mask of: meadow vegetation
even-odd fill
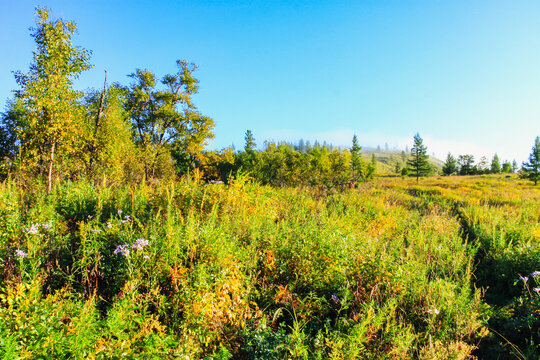
[[[429,176],[437,172],[418,133],[411,153],[374,155],[367,162],[355,135],[351,149],[315,144],[267,143],[265,150],[257,150],[252,133],[247,130],[244,150],[205,151],[206,141],[212,137],[213,120],[199,112],[191,98],[198,90],[194,64],[178,60],[178,71],[159,80],[151,71],[136,69],[130,85],[114,84],[84,93],[73,90],[73,80],[89,67],[89,52],[70,43],[76,28],[72,22],[49,19],[49,10],[38,8],[34,32],[37,48],[28,73],[15,73],[19,88],[0,120],[0,357],[7,359],[442,359],[539,359],[540,347],[540,191],[537,185],[540,166],[540,138],[518,177],[508,162],[501,164],[496,154],[489,169],[484,160],[476,167],[471,156],[448,157],[442,173],[482,176]],[[381,174],[390,168],[404,176]]]
[[[240,177],[225,184],[205,184],[195,177],[158,185],[118,186],[80,182],[63,184],[46,196],[46,185],[28,191],[7,180],[0,188],[0,254],[1,262],[0,353],[3,358],[116,358],[373,359],[421,359],[512,358],[533,359],[539,356],[540,268],[540,191],[515,177],[441,177],[425,179],[419,184],[399,178],[383,178],[354,190],[330,191],[320,188],[277,188],[259,185]]]

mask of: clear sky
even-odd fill
[[[35,22],[34,7],[38,5],[51,7],[53,19],[59,17],[77,22],[79,34],[74,39],[74,43],[92,51],[93,69],[84,74],[76,84],[79,89],[103,86],[103,70],[107,69],[109,82],[129,83],[128,75],[138,68],[146,68],[161,76],[175,71],[175,61],[182,58],[199,64],[196,76],[200,81],[200,92],[194,99],[200,111],[216,120],[215,138],[209,148],[222,148],[233,143],[241,149],[245,131],[251,128],[260,147],[264,140],[320,140],[348,146],[355,132],[364,147],[412,147],[412,136],[418,131],[431,152],[444,159],[449,150],[455,155],[468,153],[491,158],[496,151],[502,159],[523,161],[528,157],[536,136],[540,135],[540,1],[512,1],[482,0],[426,1],[154,1],[104,1],[44,0],[38,3],[25,0],[0,0],[0,102],[4,102],[16,87],[11,70],[27,71],[34,47],[29,29]]]

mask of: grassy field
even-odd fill
[[[109,186],[80,183],[61,185],[49,196],[39,189],[21,189],[9,182],[0,185],[0,356],[6,359],[62,358],[85,359],[202,359],[470,359],[539,359],[540,353],[540,272],[540,231],[540,189],[515,177],[483,176],[475,177],[433,177],[419,181],[387,177],[344,191],[309,188],[273,188],[260,186],[240,177],[228,185],[207,185],[194,179],[149,186],[114,188]]]

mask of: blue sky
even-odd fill
[[[93,69],[80,77],[77,88],[102,87],[103,69],[107,69],[109,82],[129,83],[128,75],[138,68],[147,68],[160,76],[175,71],[176,59],[191,60],[200,66],[195,75],[200,81],[200,92],[194,99],[200,111],[216,120],[215,137],[209,148],[222,148],[233,143],[241,149],[245,131],[251,128],[259,146],[266,140],[324,140],[339,145],[349,145],[355,132],[362,146],[371,147],[388,145],[399,148],[412,145],[412,136],[419,131],[430,151],[444,159],[447,152],[492,157],[496,151],[502,159],[526,161],[536,136],[540,135],[540,2],[536,1],[241,1],[66,1],[54,0],[38,2],[0,0],[0,101],[4,102],[16,87],[11,70],[27,71],[34,45],[28,29],[34,22],[34,6],[39,5],[50,7],[54,16],[76,21],[79,33],[74,43],[92,51]]]

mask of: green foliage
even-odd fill
[[[44,8],[37,8],[37,23],[33,34],[37,47],[28,73],[15,72],[15,78],[21,89],[16,92],[16,98],[24,110],[24,116],[17,116],[16,128],[19,145],[19,165],[23,170],[36,174],[47,174],[48,191],[51,191],[56,162],[64,165],[57,170],[58,175],[63,175],[73,168],[71,161],[74,154],[80,150],[83,137],[81,130],[82,112],[78,101],[82,94],[72,89],[73,80],[90,67],[88,60],[90,52],[73,45],[70,39],[77,29],[73,22],[60,20],[49,20],[49,11]]]
[[[17,356],[28,348],[32,357],[45,356],[83,358],[93,354],[98,358],[124,357],[261,358],[430,358],[434,354],[464,360],[486,333],[481,331],[485,310],[479,291],[470,285],[476,278],[488,279],[482,270],[473,276],[471,265],[480,251],[475,240],[468,244],[462,236],[463,224],[451,212],[461,192],[443,184],[415,187],[397,178],[390,183],[370,183],[359,189],[335,192],[312,188],[271,188],[251,183],[247,177],[232,178],[228,184],[204,185],[194,175],[190,180],[129,188],[80,182],[57,187],[51,196],[25,201],[13,185],[0,189],[0,205],[3,268],[0,313],[7,319],[29,318],[24,332],[11,320],[3,322],[0,351]],[[475,233],[491,228],[491,220],[477,212]],[[516,224],[511,236],[526,238],[533,244],[535,237]],[[512,200],[498,199],[490,189],[480,198],[496,203]],[[530,270],[529,266],[508,268],[508,274]],[[478,194],[477,185],[471,181],[471,194]],[[15,256],[17,248],[27,253],[27,257]],[[501,250],[509,246],[507,241],[498,245]],[[509,292],[507,296],[520,296],[520,292]],[[36,233],[27,230],[37,223]],[[346,163],[334,160],[334,167]],[[51,224],[50,230],[38,224]],[[464,210],[473,215],[473,207]]]
[[[452,175],[456,173],[458,169],[457,162],[457,161],[454,156],[452,156],[449,152],[445,163],[443,167],[442,171],[444,175]]]
[[[124,183],[137,183],[144,177],[144,170],[141,162],[142,155],[140,149],[136,147],[131,134],[131,126],[128,120],[128,116],[124,108],[125,100],[125,90],[116,84],[104,89],[104,93],[93,92],[87,95],[84,106],[88,109],[87,119],[88,133],[86,158],[84,159],[86,166],[86,174],[90,177],[96,179],[102,179],[119,184]]]
[[[490,172],[494,174],[496,174],[501,173],[502,169],[501,170],[501,165],[500,160],[497,154],[495,154],[492,160],[490,168]]]
[[[517,178],[497,176],[465,179],[430,178],[421,186],[399,178],[382,178],[355,188],[355,181],[371,179],[377,165],[399,165],[391,154],[373,155],[370,165],[363,158],[355,135],[351,150],[318,144],[266,143],[266,149],[256,152],[252,132],[247,130],[244,152],[201,150],[214,124],[196,110],[191,98],[197,91],[194,65],[178,60],[178,73],[163,77],[159,91],[154,73],[138,69],[129,88],[105,85],[102,92],[91,91],[81,104],[80,94],[71,89],[72,80],[88,67],[88,52],[75,47],[69,42],[76,26],[70,22],[48,20],[48,10],[38,9],[38,24],[34,34],[38,47],[28,75],[16,74],[21,90],[5,112],[0,129],[0,153],[5,159],[2,177],[17,167],[17,176],[0,183],[0,356],[4,358],[32,358],[117,359],[121,358],[290,359],[468,359],[474,356],[538,358],[540,240],[538,192]],[[424,177],[432,170],[421,137],[416,133],[411,158],[401,172]],[[460,155],[460,171],[473,174],[487,165],[473,167],[474,158]],[[540,147],[538,137],[525,172],[534,167]],[[449,153],[446,173],[455,173],[457,163]],[[27,183],[47,174],[48,187]],[[53,176],[71,179],[51,187]],[[173,169],[188,176],[176,180]],[[16,181],[27,174],[26,183]]]
[[[409,176],[415,176],[418,182],[420,176],[427,176],[432,172],[432,168],[428,162],[427,147],[423,145],[423,141],[418,132],[414,137],[414,144],[411,150],[411,156],[407,162],[407,165],[409,169]]]
[[[357,136],[354,134],[352,142],[353,144],[350,152],[351,158],[350,164],[351,170],[351,180],[354,184],[358,181],[365,181],[369,179],[368,170],[368,166],[362,156],[361,152],[361,148],[358,143]]]
[[[472,155],[467,154],[465,155],[459,155],[458,162],[460,168],[459,170],[459,174],[462,175],[472,175],[476,173],[476,168],[474,165],[474,156]]]
[[[523,163],[521,172],[521,176],[534,182],[535,186],[540,178],[540,137],[536,137],[534,147],[533,145],[532,151],[529,157],[529,161]]]
[[[255,140],[251,131],[252,130],[247,130],[245,136],[245,145],[244,150],[246,153],[250,153],[253,152],[256,146]]]
[[[511,173],[513,172],[512,165],[510,162],[506,161],[504,161],[502,165],[501,173]]]
[[[211,131],[214,126],[213,120],[200,114],[192,102],[192,96],[198,92],[198,80],[193,77],[193,73],[196,69],[196,65],[182,60],[177,61],[178,70],[177,74],[169,74],[164,76],[160,83],[166,88],[162,90],[156,90],[156,77],[151,71],[138,69],[129,76],[135,80],[128,89],[125,106],[128,116],[132,123],[134,136],[137,144],[142,150],[146,177],[151,178],[166,175],[172,151],[176,161],[185,163],[187,168],[192,168],[207,139],[213,137]]]

